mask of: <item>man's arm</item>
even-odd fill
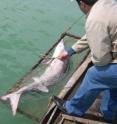
[[[67,58],[68,57],[72,56],[72,55],[80,52],[88,48],[89,48],[88,45],[86,38],[86,35],[84,36],[74,44],[71,48],[67,48],[66,50],[61,53],[60,54],[57,58],[63,60]]]
[[[76,42],[72,47],[73,50],[77,53],[81,52],[86,49],[89,48],[88,42],[85,34],[81,39]]]

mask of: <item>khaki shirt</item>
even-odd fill
[[[102,66],[107,64],[110,63],[117,63],[117,2],[116,2],[113,0],[98,0],[93,6],[90,11],[88,16],[86,20],[85,28],[86,32],[86,35],[81,38],[82,39],[77,41],[72,47],[76,52],[80,52],[85,49],[89,47],[91,51],[91,58],[93,63],[98,66]]]

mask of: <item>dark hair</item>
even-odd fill
[[[76,0],[79,5],[80,5],[80,1],[82,1],[88,5],[91,6],[95,4],[98,0]]]

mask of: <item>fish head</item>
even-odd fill
[[[55,49],[52,57],[53,58],[59,57],[58,56],[61,52],[65,50],[65,48],[63,38],[58,44]]]

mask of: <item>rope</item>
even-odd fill
[[[65,32],[67,32],[72,29],[73,26],[77,24],[79,24],[80,20],[85,16],[83,15],[80,16],[80,17],[71,24],[72,25],[68,27]]]

